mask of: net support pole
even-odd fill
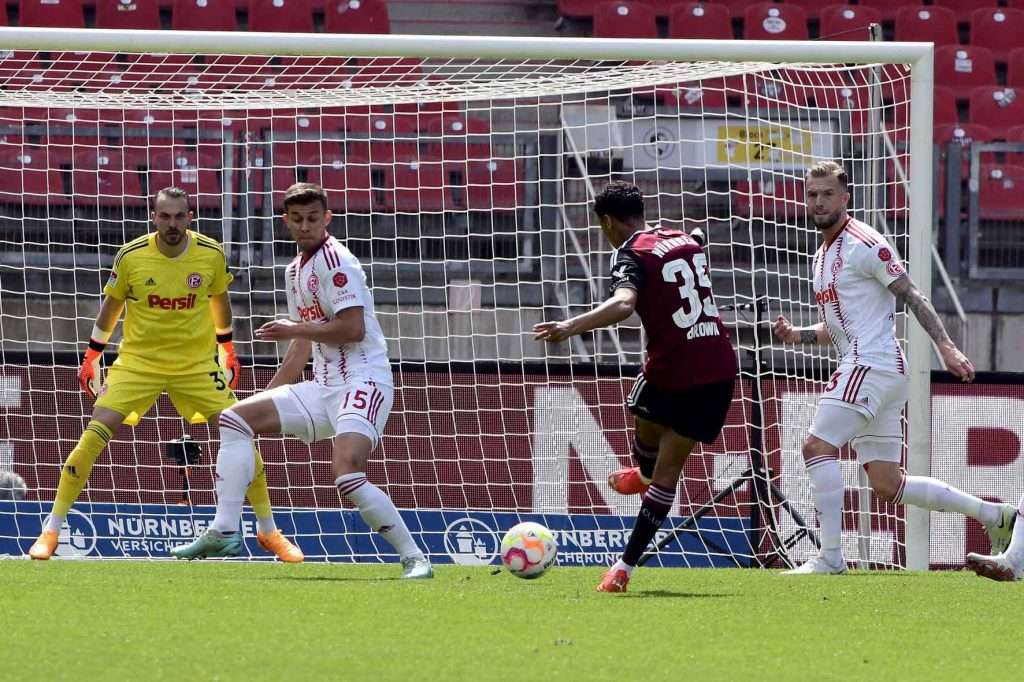
[[[910,139],[909,243],[908,250],[910,274],[919,289],[927,296],[931,296],[931,284],[932,166],[933,68],[933,50],[930,49],[912,63],[911,84]],[[923,328],[914,321],[908,321],[907,336],[909,375],[909,399],[907,407],[907,472],[912,475],[929,475],[931,434],[930,413],[930,373],[931,365],[930,340]],[[904,508],[906,523],[906,567],[912,570],[927,570],[929,563],[930,516],[927,510],[908,505]]]

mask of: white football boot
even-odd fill
[[[967,566],[979,576],[988,578],[997,581],[1020,581],[1024,570],[1016,567],[1008,560],[1005,554],[989,555],[983,555],[970,552],[967,556]]]
[[[821,575],[845,573],[846,569],[845,561],[841,561],[838,566],[833,565],[820,555],[816,555],[802,565],[796,568],[782,572],[782,575],[810,575],[817,574]]]
[[[1008,504],[1000,504],[1001,515],[998,523],[990,527],[986,527],[986,531],[989,537],[991,545],[991,555],[999,555],[1003,553],[1009,545],[1012,534],[1013,527],[1017,516],[1016,508],[1012,505]]]
[[[429,579],[434,577],[431,564],[425,557],[410,557],[402,560],[401,563],[403,570],[401,576],[402,579]]]

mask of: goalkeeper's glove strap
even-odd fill
[[[98,341],[94,338],[90,338],[88,346],[89,350],[95,351],[97,353],[102,353],[104,350],[107,344],[103,342]]]

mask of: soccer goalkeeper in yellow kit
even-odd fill
[[[240,367],[230,339],[232,318],[228,289],[232,278],[219,242],[188,229],[193,217],[187,193],[175,187],[156,192],[152,217],[157,232],[143,235],[125,244],[115,257],[112,273],[103,291],[105,295],[79,375],[83,390],[96,400],[91,420],[63,466],[54,504],[41,535],[28,551],[32,559],[49,560],[57,546],[60,529],[70,509],[83,488],[95,462],[116,429],[129,416],[145,414],[162,392],[166,391],[179,414],[192,423],[207,421],[215,429],[220,412],[237,402],[232,390],[236,385]],[[275,527],[261,458],[257,452],[254,478],[246,493],[257,517],[259,544],[285,562],[302,562],[303,554]],[[119,353],[100,387],[99,358],[126,304],[123,337]],[[215,361],[215,342],[219,344],[223,367]]]

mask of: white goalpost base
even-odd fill
[[[643,338],[635,322],[549,349],[531,339],[533,323],[576,313],[604,298],[610,252],[589,209],[590,200],[609,178],[629,178],[646,192],[649,221],[705,230],[715,291],[743,368],[733,410],[720,442],[693,453],[650,566],[781,566],[805,559],[815,547],[799,520],[816,525],[799,450],[821,386],[838,360],[830,349],[774,347],[762,324],[781,313],[804,324],[816,316],[808,269],[818,238],[801,211],[803,171],[815,160],[832,157],[846,165],[853,183],[853,214],[889,235],[922,292],[930,292],[932,49],[928,44],[682,41],[313,35],[0,28],[0,186],[0,401],[0,467],[26,479],[27,499],[0,502],[0,554],[20,555],[33,540],[54,496],[61,463],[78,438],[92,406],[77,388],[76,368],[115,251],[148,229],[148,197],[161,186],[180,185],[193,195],[198,230],[223,241],[236,278],[232,288],[237,349],[253,363],[243,371],[242,396],[265,386],[283,349],[250,341],[253,327],[285,312],[282,272],[295,249],[276,217],[284,189],[295,180],[324,184],[337,215],[331,229],[360,259],[367,272],[395,370],[396,401],[382,445],[373,455],[368,475],[387,491],[435,562],[493,563],[500,533],[520,520],[538,520],[555,530],[565,564],[606,564],[622,551],[640,501],[615,495],[604,482],[609,472],[628,463],[632,421],[622,405],[642,357]],[[163,399],[134,428],[122,427],[100,459],[65,531],[57,556],[164,557],[169,546],[190,537],[212,518],[214,443],[202,424],[186,424]],[[260,439],[278,523],[313,560],[393,561],[394,556],[337,497],[326,448],[275,437]],[[928,513],[873,501],[853,457],[842,459],[847,485],[844,542],[848,559],[866,567],[928,568]],[[900,316],[912,384],[907,416],[907,470],[927,476],[930,468],[930,344],[922,329]],[[185,433],[204,443],[205,455],[186,472],[163,456],[163,444]],[[890,149],[910,178],[910,192],[896,179]],[[893,145],[877,141],[883,124]]]

